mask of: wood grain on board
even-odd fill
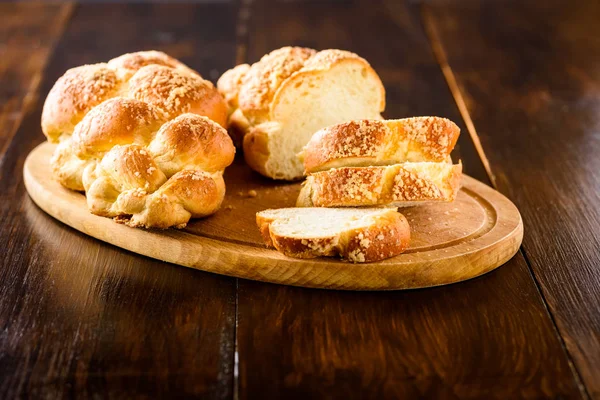
[[[403,210],[412,225],[410,248],[400,255],[380,262],[367,264],[353,264],[329,258],[309,259],[292,259],[265,247],[254,221],[246,221],[247,232],[240,236],[229,229],[223,230],[221,226],[235,226],[247,216],[255,217],[257,210],[276,206],[281,201],[275,192],[270,203],[265,190],[253,182],[265,206],[258,208],[250,201],[240,201],[234,210],[222,210],[214,216],[190,222],[194,229],[157,231],[130,228],[90,213],[83,195],[65,188],[52,178],[48,168],[55,145],[46,142],[32,151],[26,160],[23,173],[27,191],[37,205],[56,219],[88,235],[139,254],[176,264],[215,273],[281,284],[319,288],[357,290],[389,290],[428,287],[458,282],[484,274],[505,263],[518,251],[523,235],[521,217],[510,201],[491,188],[467,176],[463,176],[463,186],[454,202],[436,204]],[[236,184],[228,180],[230,192],[248,188],[244,182]],[[236,199],[236,195],[229,194],[225,200]]]
[[[24,115],[35,103],[39,94],[39,86],[46,64],[72,13],[73,5],[68,3],[60,4],[28,3],[0,3],[0,13],[2,21],[0,25],[0,54],[2,58],[0,66],[0,159],[5,152],[8,144],[12,138]]]
[[[435,289],[388,293],[362,293],[360,297],[349,293],[310,290],[244,281],[239,282],[238,303],[239,395],[242,400],[261,392],[265,397],[296,398],[327,398],[333,392],[338,397],[356,398],[365,392],[376,398],[416,398],[420,397],[479,398],[491,395],[498,398],[539,397],[577,397],[582,396],[560,339],[522,256],[518,254],[506,265],[484,276],[467,282]],[[299,45],[317,48],[346,48],[366,58],[380,75],[387,90],[386,116],[396,118],[415,115],[436,115],[448,117],[460,124],[463,133],[454,156],[462,159],[467,173],[485,182],[487,176],[467,133],[421,26],[418,10],[401,2],[328,2],[257,2],[249,7],[248,34],[248,61],[255,62],[266,52],[285,45]]]
[[[522,211],[527,233],[524,242],[524,250],[560,332],[591,397],[600,398],[600,275],[598,271],[600,256],[600,113],[600,2],[522,2],[512,1],[503,3],[435,2],[424,9],[424,19],[432,26],[458,84],[457,90],[462,95],[496,179],[497,187],[513,199]]]
[[[0,374],[0,398],[110,397],[115,398],[189,396],[208,398],[231,398],[233,394],[235,307],[235,280],[184,268],[136,255],[87,237],[47,216],[29,199],[23,184],[22,168],[27,153],[44,139],[40,129],[40,117],[43,100],[56,79],[72,66],[104,61],[126,52],[147,49],[165,50],[212,79],[235,62],[235,7],[224,5],[112,4],[84,4],[77,8],[50,62],[37,99],[27,112],[3,159],[0,174],[0,245],[4,250],[0,257]]]

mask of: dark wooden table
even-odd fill
[[[130,397],[275,398],[600,398],[600,2],[525,1],[243,1],[175,4],[64,4],[0,3],[0,398]],[[68,67],[107,60],[125,52],[156,48],[179,58],[212,80],[237,63],[256,60],[269,51],[288,44],[353,50],[370,61],[387,87],[387,116],[440,115],[458,122],[463,132],[455,155],[463,160],[466,172],[509,196],[520,208],[526,228],[522,250],[502,268],[472,281],[434,289],[381,293],[358,293],[302,289],[235,279],[183,268],[129,253],[80,234],[47,216],[31,202],[24,189],[21,171],[26,154],[44,139],[40,129],[41,104],[53,83]]]

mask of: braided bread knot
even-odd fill
[[[47,97],[42,114],[42,129],[48,140],[59,144],[51,160],[54,175],[62,185],[72,190],[85,191],[88,207],[92,213],[113,218],[130,226],[164,228],[185,226],[190,219],[210,215],[220,207],[225,193],[225,185],[222,177],[224,169],[234,161],[235,149],[225,129],[227,110],[225,102],[214,86],[188,67],[163,53],[152,51],[126,54],[105,63],[81,66],[68,70],[56,83]]]

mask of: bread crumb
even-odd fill
[[[256,190],[249,190],[247,194],[249,195],[247,196],[252,198],[257,197],[257,193]]]
[[[225,208],[227,210],[232,210],[235,208],[231,205],[226,205]]]

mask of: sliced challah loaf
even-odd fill
[[[425,202],[448,201],[453,201],[460,187],[462,164],[453,165],[445,162],[416,162],[398,164],[387,166],[357,167],[342,167],[314,173],[308,176],[304,183],[297,201],[297,207],[336,207],[390,205],[400,207],[410,206]]]
[[[392,208],[363,208],[359,209],[341,208],[284,208],[282,209],[267,210],[257,213],[256,221],[267,246],[275,248],[287,256],[299,258],[312,258],[322,256],[339,256],[352,262],[370,262],[382,260],[402,253],[409,246],[410,236],[410,229],[405,217]]]
[[[455,145],[460,133],[458,126],[448,119],[436,117],[414,117],[394,120],[354,120],[324,128],[314,134],[299,156],[303,161],[306,172],[310,173],[343,166],[362,166],[385,165],[407,162],[446,162]]]
[[[222,177],[223,170],[233,161],[235,150],[226,130],[226,103],[212,84],[178,61],[160,52],[151,51],[123,55],[104,64],[86,65],[69,70],[56,82],[45,102],[42,117],[42,129],[50,142],[59,142],[51,162],[55,177],[67,188],[85,192],[91,213],[115,218],[132,226],[165,228],[184,226],[190,218],[205,216],[215,212],[223,200],[225,187]]]
[[[313,136],[300,155],[304,162],[305,169],[310,174],[305,181],[296,206],[313,207],[365,206],[382,205],[407,206],[424,202],[453,201],[459,189],[462,169],[462,164],[453,165],[449,156],[459,136],[459,128],[447,119],[435,117],[415,117],[405,119],[384,121],[374,120],[351,121],[322,129]]]
[[[271,52],[252,65],[242,64],[227,72],[219,79],[217,86],[229,103],[229,124],[243,136],[243,145],[246,161],[253,169],[266,176],[277,179],[294,180],[304,176],[304,167],[296,155],[310,139],[314,132],[324,127],[357,118],[380,119],[385,106],[385,92],[379,77],[366,61],[353,53],[339,50],[325,50],[318,52],[308,48],[286,47]]]

